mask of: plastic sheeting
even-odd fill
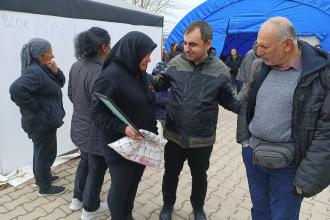
[[[27,165],[22,167],[15,170],[6,176],[0,175],[0,190],[4,188],[9,185],[11,185],[14,187],[16,187],[29,180],[33,178],[34,177],[32,167],[29,165]],[[71,153],[73,154],[64,155],[56,158],[56,159],[52,167],[53,168],[59,165],[77,157],[81,154],[79,153]]]
[[[330,22],[330,0],[237,0],[208,0],[193,10],[182,19],[175,27],[168,38],[165,46],[168,51],[171,42],[183,43],[183,36],[185,28],[193,21],[202,20],[209,23],[214,28],[214,34],[212,46],[216,48],[218,57],[223,51],[223,54],[229,54],[231,48],[236,48],[240,54],[244,54],[251,48],[254,41],[257,37],[257,33],[262,23],[268,18],[276,16],[282,16],[286,17],[292,22],[296,29],[298,36],[316,36],[320,42],[321,47],[326,51],[330,51],[330,38],[329,34],[330,30],[328,25]]]

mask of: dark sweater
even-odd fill
[[[242,61],[242,59],[238,54],[236,58],[235,58],[230,55],[227,59],[226,64],[229,68],[230,66],[230,74],[234,76],[236,78],[239,69]]]

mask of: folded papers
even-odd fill
[[[143,134],[144,138],[143,140],[134,140],[128,137],[124,137],[120,139],[115,142],[108,144],[108,146],[115,150],[118,153],[126,159],[148,166],[155,167],[159,167],[161,161],[163,157],[164,151],[164,147],[167,141],[166,139],[151,132],[140,129],[139,131]]]

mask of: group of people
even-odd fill
[[[78,35],[75,40],[75,50],[78,61],[72,65],[69,76],[68,95],[74,106],[71,127],[71,139],[81,151],[81,158],[77,170],[73,199],[70,208],[76,210],[83,208],[82,219],[88,219],[101,215],[109,209],[113,220],[134,220],[132,213],[137,189],[145,168],[144,165],[125,159],[107,145],[125,136],[135,140],[143,140],[141,136],[111,113],[104,104],[93,95],[96,91],[111,98],[137,127],[157,134],[156,119],[156,99],[155,92],[170,91],[165,114],[163,135],[168,141],[165,146],[164,163],[165,168],[162,185],[163,203],[159,218],[163,220],[172,219],[180,173],[187,159],[192,178],[192,187],[190,199],[195,219],[202,220],[207,219],[203,206],[207,190],[207,172],[210,162],[210,158],[216,138],[219,105],[237,114],[237,142],[242,145],[242,156],[246,169],[252,204],[251,214],[253,220],[298,220],[302,199],[319,193],[330,184],[330,91],[330,55],[298,40],[293,26],[287,18],[273,17],[264,22],[259,31],[254,51],[260,59],[251,59],[250,67],[258,60],[258,68],[246,67],[246,74],[253,75],[249,81],[242,85],[246,87],[242,100],[237,98],[232,89],[229,71],[225,64],[209,52],[212,44],[213,31],[210,25],[202,21],[192,22],[184,32],[184,51],[174,57],[152,76],[146,73],[151,54],[157,46],[149,36],[137,31],[129,32],[111,48],[110,37],[106,30],[94,27]],[[33,169],[40,196],[64,194],[65,188],[51,184],[60,178],[52,175],[50,168],[56,156],[56,131],[63,123],[64,113],[61,90],[66,79],[53,60],[51,45],[46,39],[34,38],[24,45],[21,54],[22,74],[10,87],[11,98],[20,108],[22,116],[22,127],[34,144]],[[101,202],[99,197],[105,172],[108,168],[111,176],[107,205]]]

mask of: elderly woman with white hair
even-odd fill
[[[39,196],[58,195],[65,192],[65,188],[60,186],[54,186],[51,184],[60,178],[57,176],[53,176],[51,172],[51,167],[57,155],[57,144],[56,131],[63,123],[65,112],[63,108],[61,88],[65,85],[65,77],[62,71],[58,69],[56,63],[52,60],[54,57],[51,45],[47,40],[39,38],[32,38],[28,43],[24,44],[21,53],[21,76],[13,82],[10,88],[10,92],[11,98],[20,109],[22,117],[21,119],[22,127],[32,141],[34,146],[33,159],[33,171],[36,183],[39,187]]]

